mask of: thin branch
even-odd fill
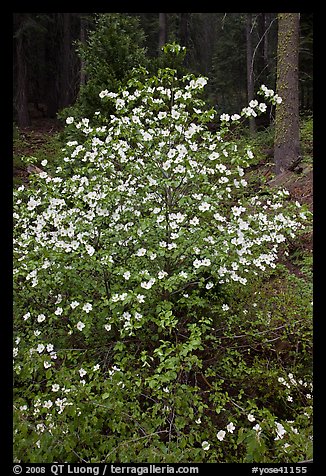
[[[172,436],[172,428],[173,422],[175,415],[174,409],[173,411],[170,423],[169,430],[169,443],[171,442]]]
[[[200,374],[202,378],[205,382],[210,388],[214,388],[213,387],[207,380],[203,373]]]
[[[268,27],[265,31],[261,38],[259,40],[255,48],[252,56],[251,67],[251,74],[253,74],[253,67],[255,56],[255,55],[260,44],[270,29],[272,25],[276,20],[276,18],[273,18]]]
[[[228,13],[224,13],[224,15],[222,19],[222,31],[224,28],[224,24],[227,14]]]
[[[77,454],[75,450],[71,447],[70,448],[71,450],[79,459],[80,460],[85,463],[87,464],[90,462],[85,460],[82,458],[82,457]]]
[[[163,433],[168,433],[168,430],[160,430],[162,431],[155,432],[141,437],[125,441],[121,443],[117,446],[111,451],[106,455],[104,462],[106,462],[108,457],[117,450],[120,446],[124,446],[130,444],[128,443],[133,443],[137,441],[141,440],[145,438],[149,438],[155,435],[157,435]]]
[[[282,325],[272,329],[268,329],[264,331],[259,332],[255,332],[254,336],[264,334],[270,332],[271,332],[287,327],[288,324],[283,324],[285,325]],[[243,335],[231,336],[233,337],[225,336],[221,336],[218,338],[223,339],[231,339],[244,337],[248,337],[248,334],[241,334]],[[299,323],[301,321],[297,321],[293,324]]]
[[[231,403],[233,404],[244,412],[246,413],[246,410],[242,407],[240,406],[230,398]]]

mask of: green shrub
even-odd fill
[[[105,89],[116,91],[127,80],[133,68],[147,65],[146,52],[143,46],[145,38],[137,17],[129,17],[114,13],[97,14],[94,30],[90,32],[87,42],[78,44],[78,52],[82,60],[87,80],[85,85],[81,85],[79,96],[75,104],[71,107],[64,109],[58,116],[64,119],[69,116],[86,117],[92,117],[95,111],[103,110],[103,104],[100,100],[99,93]]]
[[[313,151],[313,117],[311,116],[301,117],[300,126],[300,133],[301,153],[305,161],[310,162],[312,161]]]
[[[291,461],[310,456],[311,399],[309,359],[309,311],[294,302],[295,293],[268,300],[270,310],[262,293],[260,307],[243,307],[263,281],[276,267],[278,253],[283,250],[287,239],[303,232],[310,215],[300,207],[286,202],[288,194],[283,189],[264,196],[247,196],[243,170],[254,158],[250,148],[227,139],[230,123],[237,123],[241,116],[221,116],[221,128],[216,134],[209,131],[206,123],[217,119],[200,98],[207,79],[190,75],[178,78],[174,70],[166,68],[153,77],[131,78],[126,89],[100,92],[104,110],[114,109],[114,115],[97,114],[91,119],[69,118],[69,127],[84,135],[82,142],[68,141],[63,162],[51,176],[44,172],[34,177],[30,187],[15,190],[14,272],[15,372],[15,460],[27,462],[200,462]],[[273,339],[282,340],[299,328],[306,332],[295,355],[292,346],[283,362],[273,350]],[[286,302],[291,314],[285,315],[282,299]],[[248,108],[241,114],[248,117]]]

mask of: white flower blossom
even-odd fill
[[[101,99],[107,96],[108,94],[108,90],[106,89],[102,91],[99,93],[99,96]]]
[[[253,425],[253,430],[255,430],[259,436],[262,430],[261,426],[257,423],[254,427]]]
[[[145,301],[145,296],[141,294],[138,294],[136,297],[137,301],[140,303],[144,303]]]
[[[128,271],[127,271],[123,273],[123,276],[125,280],[129,280],[131,275],[132,274]]]
[[[228,432],[233,433],[236,427],[235,426],[233,423],[234,422],[230,422],[226,427],[226,428]]]
[[[92,309],[92,304],[90,303],[85,303],[82,308],[86,313],[89,313]]]
[[[140,286],[145,289],[150,289],[153,285],[155,282],[155,278],[151,278],[148,282],[141,282]]]
[[[206,211],[210,209],[211,207],[211,205],[210,204],[206,202],[202,202],[200,206],[198,207],[200,211]]]
[[[223,113],[220,117],[220,120],[223,121],[224,121],[228,122],[230,119],[230,118],[229,114],[227,114]]]
[[[210,447],[210,445],[207,441],[203,441],[202,443],[202,447],[204,451],[208,451]]]
[[[204,266],[208,266],[207,267],[211,265],[211,260],[208,258],[204,258],[202,261],[202,265]]]
[[[81,378],[87,374],[87,371],[82,368],[79,370],[79,373]]]
[[[217,436],[216,434],[217,438],[219,441],[223,441],[224,437],[225,437],[226,433],[224,430],[220,430],[217,434]]]
[[[283,438],[286,431],[283,425],[277,422],[275,422],[276,427],[276,431],[277,435],[274,439],[275,440],[281,439]]]
[[[79,331],[82,331],[85,326],[85,324],[81,321],[79,321],[76,326]]]
[[[238,114],[234,114],[231,116],[231,120],[234,121],[236,121],[240,119],[242,117]]]

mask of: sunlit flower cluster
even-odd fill
[[[210,134],[204,129],[206,117],[213,119],[214,111],[202,112],[203,124],[198,118],[203,105],[196,96],[206,83],[206,78],[186,79],[181,80],[184,89],[174,89],[171,103],[172,91],[169,87],[147,83],[141,88],[115,93],[103,90],[99,97],[114,103],[116,110],[109,123],[95,126],[87,118],[77,121],[70,117],[66,121],[72,127],[82,128],[85,138],[83,145],[73,141],[68,142],[64,152],[67,160],[56,170],[57,174],[40,178],[40,188],[28,189],[21,185],[16,194],[16,220],[15,251],[20,263],[20,271],[36,289],[44,272],[61,273],[58,260],[66,254],[65,273],[69,272],[69,262],[90,260],[103,285],[103,266],[109,266],[111,291],[108,297],[112,317],[102,325],[107,329],[115,322],[121,322],[121,308],[115,304],[128,302],[131,314],[140,311],[137,293],[146,291],[142,303],[151,290],[179,289],[181,283],[180,266],[190,283],[196,275],[204,270],[210,274],[210,281],[204,284],[207,290],[215,285],[234,281],[246,285],[248,273],[257,273],[275,266],[279,247],[286,239],[286,235],[294,236],[302,227],[303,217],[285,215],[280,211],[285,191],[263,200],[256,195],[246,202],[240,200],[239,191],[247,186],[243,169],[253,157],[251,149],[239,150],[236,144],[224,142],[222,133]],[[72,300],[69,305],[72,311],[77,306],[87,314],[92,314],[93,304]],[[85,321],[80,313],[76,313],[75,328],[81,332],[86,329]],[[68,309],[61,304],[52,310],[59,319],[67,315]],[[265,110],[262,104],[253,99],[248,107],[254,110]],[[30,267],[30,255],[38,253],[38,267]],[[152,269],[143,274],[134,271],[139,267],[143,271],[145,263]],[[128,269],[120,270],[120,262],[128,260]],[[221,118],[224,122],[237,119],[224,114]],[[44,249],[53,250],[51,259],[44,254]],[[232,198],[234,204],[228,209],[225,204]],[[132,332],[133,324],[129,319],[128,330]],[[270,91],[262,88],[266,96],[271,96]]]

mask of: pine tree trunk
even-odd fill
[[[247,12],[246,19],[246,39],[247,61],[247,97],[249,103],[254,97],[254,87],[253,64],[253,57],[252,34],[252,14]],[[253,133],[256,131],[255,117],[250,117],[249,122],[250,132]]]
[[[17,29],[16,49],[17,85],[17,92],[15,98],[15,103],[17,114],[17,123],[19,127],[25,127],[30,126],[31,122],[28,110],[28,81],[27,72],[26,53],[24,45],[24,36],[22,31],[18,32],[18,29],[23,28],[24,19],[23,16],[25,14],[17,14],[17,21],[18,25]]]
[[[158,43],[159,52],[161,52],[161,50],[164,45],[167,41],[167,17],[166,19],[167,14],[165,13],[159,13],[159,45]]]
[[[52,118],[56,117],[56,115],[60,106],[60,96],[59,92],[61,87],[60,80],[58,76],[58,72],[60,69],[59,49],[60,45],[58,39],[61,37],[62,31],[59,26],[61,20],[60,13],[49,13],[50,21],[48,27],[48,33],[45,39],[46,77],[46,83],[47,93],[45,99],[48,117]]]
[[[69,105],[71,100],[71,86],[70,82],[71,78],[70,44],[71,43],[70,32],[70,13],[62,13],[62,27],[63,31],[62,42],[62,62],[61,73],[60,104],[60,108],[63,108]]]
[[[300,161],[299,119],[298,55],[299,57],[299,13],[278,13],[278,39],[277,62],[277,93],[282,99],[281,104],[277,104],[275,122],[274,157],[276,174],[279,174],[286,170],[290,170],[292,166]]]
[[[264,35],[263,52],[264,66],[266,71],[265,72],[265,76],[268,76],[269,72],[269,36],[268,31],[270,23],[270,14],[268,13],[263,13],[264,25]]]
[[[80,40],[82,44],[86,44],[86,22],[82,15],[84,14],[80,13]],[[81,59],[80,68],[80,86],[82,86],[86,84],[85,62],[84,60],[85,59]]]
[[[183,46],[187,47],[188,45],[189,37],[188,39],[189,34],[188,27],[189,18],[190,14],[188,13],[180,13],[180,25],[179,30],[180,42],[181,46]]]

